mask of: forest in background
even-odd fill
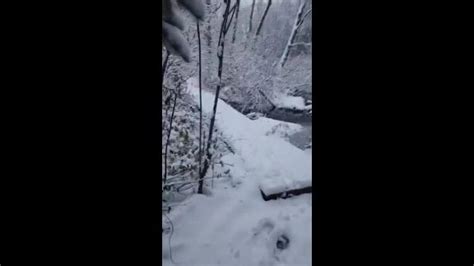
[[[278,98],[287,95],[303,96],[311,100],[311,79],[312,25],[311,26],[312,5],[310,0],[294,1],[268,1],[256,0],[245,6],[241,6],[239,1],[205,0],[206,16],[200,21],[180,7],[181,18],[186,26],[182,32],[190,51],[190,62],[185,62],[181,57],[162,48],[163,63],[162,136],[162,159],[163,164],[162,189],[164,196],[163,210],[169,210],[171,201],[196,192],[204,193],[211,180],[227,176],[229,171],[219,158],[232,151],[232,145],[212,122],[213,117],[200,112],[200,106],[193,102],[186,91],[188,78],[197,78],[201,69],[202,89],[214,93],[244,113],[255,112],[266,113],[273,109]]]

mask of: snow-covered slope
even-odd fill
[[[304,99],[303,97],[295,96],[285,95],[280,95],[276,96],[278,97],[274,97],[273,102],[277,107],[278,108],[283,108],[299,110],[305,110],[305,104]]]
[[[282,122],[264,118],[251,120],[238,112],[224,102],[219,100],[217,112],[216,124],[233,146],[236,154],[227,154],[222,159],[226,164],[231,165],[232,182],[216,182],[211,195],[193,195],[172,211],[169,216],[172,221],[174,229],[170,247],[169,235],[163,236],[163,265],[311,265],[311,208],[312,202],[311,193],[283,200],[263,201],[259,191],[259,186],[274,185],[270,189],[283,185],[291,186],[299,182],[311,182],[311,153],[305,152],[295,147],[277,135],[269,135],[273,128]],[[211,114],[215,95],[203,91],[203,111]],[[277,240],[283,236],[289,239],[289,246],[283,250],[277,248]],[[188,82],[190,92],[198,102],[199,93],[194,82]],[[299,130],[301,126],[284,122],[289,130]]]
[[[311,186],[311,157],[308,156],[298,148],[276,136],[267,136],[267,133],[278,124],[286,124],[290,130],[294,131],[302,129],[300,125],[275,120],[266,118],[260,118],[256,120],[251,120],[234,109],[223,101],[219,99],[216,119],[216,123],[223,134],[230,138],[236,149],[236,151],[240,157],[245,158],[245,164],[246,170],[258,176],[260,188],[267,194],[271,194],[277,192],[282,192],[286,190]],[[203,90],[203,112],[212,113],[214,99],[214,95]],[[198,101],[199,93],[196,85],[193,79],[189,81],[189,91]]]

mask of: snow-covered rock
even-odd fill
[[[303,97],[299,97],[286,95],[279,95],[274,98],[273,102],[276,106],[278,108],[282,108],[300,110],[304,110],[305,106],[305,101]]]

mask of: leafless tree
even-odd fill
[[[240,0],[236,0],[236,8],[235,21],[233,31],[232,43],[235,43],[237,29],[238,19],[240,4]]]
[[[252,30],[252,23],[254,10],[255,4],[255,0],[252,0],[251,10],[250,14],[249,25],[248,32],[250,33]]]
[[[272,0],[268,0],[266,8],[264,12],[264,14],[263,14],[257,29],[256,36],[258,36],[259,35],[264,22],[265,18],[266,17],[270,7],[272,4]]]
[[[164,61],[162,65],[161,78],[161,84],[163,87],[164,76],[166,72],[168,61],[170,54],[169,52],[166,52],[166,56]]]
[[[167,136],[167,141],[165,145],[164,164],[164,172],[163,183],[166,184],[167,177],[168,159],[168,151],[170,140],[171,133],[172,129],[174,116],[178,97],[178,93],[175,93],[174,101],[173,104],[172,111],[169,124],[169,128]]]
[[[201,168],[202,164],[202,78],[201,80],[202,72],[201,50],[201,41],[200,32],[199,21],[197,21],[197,29],[199,56],[199,75],[198,73],[199,79],[199,114],[200,112],[199,120],[200,118],[199,125],[199,151],[198,160],[199,165],[198,170],[199,176],[202,170]],[[203,180],[201,177],[199,180],[198,193],[202,193],[203,184]]]
[[[206,148],[206,157],[200,177],[201,181],[204,178],[211,163],[212,155],[210,151],[214,129],[217,107],[219,96],[220,91],[222,84],[222,73],[224,54],[225,42],[225,38],[228,31],[231,25],[232,19],[234,16],[236,8],[236,4],[231,8],[230,8],[232,0],[227,0],[225,10],[223,15],[223,19],[219,36],[217,56],[219,61],[218,68],[218,76],[219,82],[217,85],[214,101],[213,111],[210,123],[208,140]]]
[[[310,47],[311,43],[303,43],[305,42],[295,43],[294,41],[299,29],[303,23],[306,17],[312,12],[312,8],[310,8],[303,16],[303,12],[307,3],[306,0],[302,0],[299,7],[289,39],[282,55],[279,62],[279,67],[282,68],[287,60],[289,53],[290,49],[298,45],[305,45]]]

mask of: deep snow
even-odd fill
[[[210,194],[206,195],[193,194],[167,215],[173,223],[173,234],[170,241],[170,234],[163,234],[163,265],[172,265],[311,265],[311,215],[312,197],[310,193],[291,198],[264,202],[259,191],[259,186],[263,186],[267,189],[281,189],[281,186],[290,186],[303,182],[311,184],[311,152],[301,150],[290,144],[284,136],[289,133],[296,132],[302,129],[300,125],[263,118],[251,120],[219,99],[216,121],[217,126],[234,148],[235,154],[227,154],[222,159],[226,164],[231,165],[231,180],[226,179],[216,180]],[[212,113],[214,98],[212,93],[203,91],[203,112]],[[199,92],[195,80],[190,80],[188,84],[189,91],[198,103]],[[277,240],[283,236],[289,239],[288,247],[282,250],[277,248]]]
[[[273,100],[274,105],[275,104],[277,108],[282,108],[298,110],[306,110],[308,107],[305,106],[305,102],[303,97],[297,96],[293,96],[281,94],[281,95],[276,96]]]

